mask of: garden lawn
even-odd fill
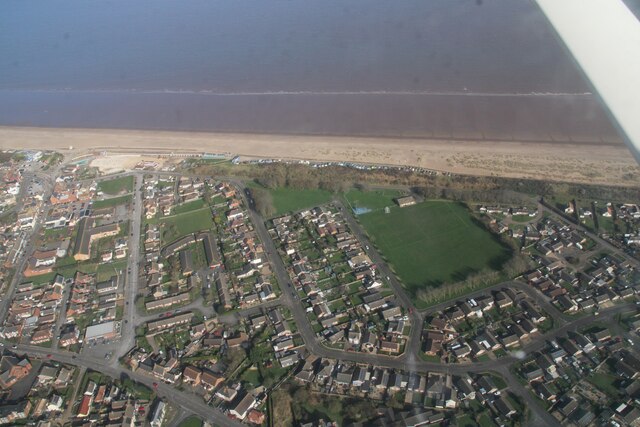
[[[118,194],[122,192],[133,192],[134,178],[133,176],[126,176],[110,180],[104,181],[99,182],[97,189],[107,194]]]
[[[184,213],[202,208],[206,205],[203,199],[198,199],[192,201],[180,204],[173,208],[172,215],[175,215]]]
[[[483,413],[479,418],[478,422],[479,422],[480,427],[495,427],[496,425],[489,416],[485,413]]]
[[[588,378],[589,383],[590,382],[603,392],[612,397],[619,395],[618,387],[614,386],[618,378],[610,374],[599,372],[597,372]]]
[[[456,426],[461,427],[474,427],[478,425],[476,423],[470,415],[461,415],[456,418]]]
[[[498,239],[480,225],[473,222],[471,214],[464,205],[446,201],[428,201],[405,208],[393,207],[387,215],[383,210],[360,215],[359,219],[374,243],[412,294],[421,288],[464,280],[469,274],[485,269],[497,270],[511,257],[511,250],[500,243]]]

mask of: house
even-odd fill
[[[173,327],[190,323],[194,313],[189,312],[175,316],[162,319],[156,321],[152,321],[147,323],[147,328],[149,332],[155,332]]]
[[[159,299],[145,303],[146,310],[151,311],[160,309],[176,305],[188,303],[190,301],[190,297],[189,292],[184,292],[179,294],[164,298]]]
[[[212,391],[221,384],[224,380],[224,378],[205,371],[206,372],[202,372],[200,379],[200,385],[208,391]]]
[[[38,375],[38,382],[42,384],[48,383],[53,381],[56,377],[58,372],[58,369],[52,366],[43,366]]]
[[[255,405],[257,403],[254,397],[249,393],[248,393],[228,412],[232,415],[241,420],[244,420],[248,413]]]
[[[322,366],[322,367],[316,376],[316,381],[320,383],[324,383],[332,377],[333,369],[334,371],[335,364],[329,361],[326,361]]]
[[[192,252],[189,250],[183,250],[179,252],[179,255],[182,274],[185,276],[190,276],[193,272],[193,265]]]
[[[183,381],[196,386],[200,385],[201,380],[202,372],[199,368],[188,366],[183,371]]]
[[[27,358],[21,359],[8,355],[4,355],[0,360],[0,388],[5,389],[5,390],[10,388],[16,383],[27,376],[33,367]]]

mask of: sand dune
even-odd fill
[[[124,130],[0,127],[0,149],[58,149],[70,158],[92,152],[138,152],[148,154],[172,152],[198,152],[226,153],[247,158],[272,158],[329,161],[349,161],[380,164],[417,166],[455,173],[548,179],[563,181],[612,184],[629,186],[640,185],[640,169],[628,149],[623,144],[503,142],[376,138],[237,134]]]

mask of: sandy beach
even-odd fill
[[[44,149],[61,151],[68,159],[90,153],[111,156],[117,161],[125,153],[149,156],[166,153],[223,153],[249,158],[270,158],[324,161],[349,161],[378,164],[415,166],[456,173],[489,176],[522,177],[574,182],[610,184],[629,186],[640,185],[640,168],[624,144],[503,142],[376,138],[237,134],[126,130],[0,127],[0,149]]]

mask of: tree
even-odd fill
[[[250,188],[251,197],[253,198],[256,210],[264,217],[269,217],[273,215],[276,211],[274,206],[271,194],[269,191],[262,188]]]

